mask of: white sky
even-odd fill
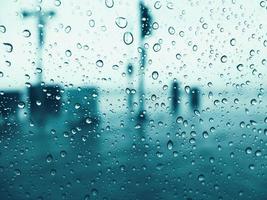
[[[225,1],[217,0],[209,0],[197,1],[189,0],[171,1],[160,0],[161,9],[154,8],[156,0],[146,1],[151,9],[154,21],[159,24],[159,28],[153,31],[153,35],[147,40],[148,46],[148,56],[151,62],[147,67],[146,76],[146,86],[160,88],[165,84],[169,84],[172,79],[176,78],[184,85],[201,85],[206,87],[208,82],[212,82],[214,87],[232,87],[232,84],[241,84],[249,80],[252,86],[266,85],[266,72],[267,66],[262,64],[262,60],[266,58],[267,53],[266,48],[263,44],[267,37],[267,1],[265,7],[260,7],[260,1],[242,0]],[[80,85],[96,85],[102,88],[125,88],[128,79],[123,74],[130,59],[135,64],[135,76],[132,81],[137,85],[138,53],[137,49],[140,42],[138,0],[114,0],[114,7],[108,8],[105,4],[105,0],[61,0],[61,6],[56,6],[54,0],[44,0],[41,4],[43,10],[56,10],[57,16],[48,22],[44,58],[44,76],[46,83],[53,79],[56,83]],[[37,4],[35,0],[13,0],[7,1],[1,0],[0,5],[0,24],[6,27],[6,33],[0,32],[0,70],[4,75],[0,79],[0,90],[10,88],[25,88],[25,82],[35,83],[35,68],[37,40],[35,19],[22,19],[20,14],[23,9],[34,10]],[[133,33],[134,41],[131,45],[126,45],[123,41],[123,34],[128,31]],[[125,17],[128,22],[127,28],[121,29],[115,23],[116,17]],[[161,51],[153,52],[153,47],[156,42],[161,42]],[[9,53],[3,43],[11,43],[14,47],[13,51]],[[151,76],[153,71],[159,71],[159,79],[153,80]],[[97,67],[95,62],[100,59],[105,63],[102,68]],[[244,63],[244,68],[240,73],[235,67],[240,63]],[[30,30],[31,36],[26,38],[22,35],[25,29]],[[220,59],[223,55],[227,55],[227,63],[222,63]],[[174,35],[169,34],[168,29],[172,26],[175,30]],[[231,47],[230,42],[232,38],[236,38],[236,45]],[[88,26],[90,19],[95,21],[95,27]],[[90,47],[87,50],[78,48],[79,44]],[[71,50],[71,57],[66,57],[65,50]],[[64,28],[71,26],[71,31],[67,34]],[[178,52],[182,55],[180,60],[175,59]],[[249,56],[251,48],[255,51],[253,56]],[[205,23],[209,26],[206,30],[201,26]],[[116,70],[112,69],[113,64],[120,67]],[[184,31],[184,37],[179,36],[180,31]],[[197,45],[197,50],[193,52],[193,45]],[[12,66],[8,66],[6,61],[10,61]],[[24,74],[30,75],[30,81]],[[255,64],[250,69],[249,64]],[[258,71],[252,74],[253,69]]]

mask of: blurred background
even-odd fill
[[[266,184],[266,163],[267,108],[265,90],[266,84],[267,23],[265,19],[267,14],[267,2],[259,0],[204,1],[144,0],[79,0],[13,0],[0,2],[0,174],[1,180],[0,199],[187,199],[267,199],[267,194],[264,188]]]

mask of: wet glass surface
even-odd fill
[[[140,0],[127,1],[111,0],[79,1],[16,0],[0,2],[0,185],[0,200],[35,199],[69,199],[152,200],[156,199],[213,200],[267,200],[266,157],[267,136],[266,69],[267,24],[265,20],[267,13],[267,1],[190,1],[150,1]]]

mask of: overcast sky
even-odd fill
[[[189,0],[173,1],[146,1],[153,17],[154,27],[153,34],[146,39],[149,63],[146,72],[146,87],[161,87],[165,84],[169,84],[175,77],[184,85],[197,85],[206,86],[210,82],[216,87],[233,87],[237,84],[248,83],[253,86],[258,86],[266,83],[266,65],[264,59],[266,59],[267,34],[267,3],[262,4],[258,1],[245,0],[221,1],[193,1]],[[51,82],[52,78],[55,83],[72,84],[76,86],[89,85],[95,85],[105,88],[124,87],[129,79],[125,74],[127,64],[131,61],[134,65],[134,77],[130,80],[137,84],[140,35],[138,0],[114,0],[114,6],[111,0],[61,0],[61,2],[53,0],[45,0],[40,4],[43,10],[56,10],[56,16],[47,22],[43,73],[45,82]],[[24,88],[26,82],[35,83],[36,79],[35,73],[37,54],[37,22],[35,18],[22,19],[21,10],[36,10],[38,3],[33,0],[12,0],[8,1],[0,0],[0,55],[0,90],[10,88]],[[123,40],[125,32],[130,32],[133,36],[133,43],[126,45]],[[125,22],[123,18],[127,21],[127,27],[121,28],[117,25],[119,16],[122,27]],[[154,71],[158,71],[159,77],[155,80],[151,77]],[[98,67],[96,63],[98,59],[103,61],[103,66]],[[14,47],[10,53],[10,46],[2,43],[10,43]],[[244,67],[237,68],[240,63]]]

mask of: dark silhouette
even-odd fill
[[[129,88],[128,88],[129,90],[127,94],[128,96],[127,102],[129,111],[132,112],[133,110],[133,105],[134,95],[133,91],[131,77],[132,79],[133,73],[133,66],[130,62],[127,67],[127,73],[129,84]]]
[[[144,46],[144,40],[147,36],[151,35],[152,31],[152,17],[150,14],[149,9],[145,6],[143,2],[141,1],[139,5],[140,5],[140,13],[141,37],[140,46],[142,49],[140,62],[139,77],[139,104],[138,121],[143,121],[146,119],[145,100],[145,89],[144,84],[146,61],[147,54],[145,49]]]
[[[29,98],[28,101],[31,115],[35,117],[40,116],[44,121],[46,117],[53,115],[56,115],[60,113],[61,103],[61,90],[60,86],[56,85],[43,85],[41,86],[33,86],[29,88],[29,95],[28,93]]]
[[[90,128],[95,128],[99,126],[100,120],[100,114],[98,110],[98,100],[99,96],[97,88],[93,87],[89,87],[85,88],[71,89],[65,91],[65,102],[63,107],[66,112],[68,116],[68,121],[71,126],[85,127]]]
[[[192,110],[195,110],[199,109],[200,103],[200,89],[196,87],[194,87],[190,89],[190,105]]]
[[[0,93],[0,125],[4,125],[9,123],[16,122],[18,119],[18,104],[20,103],[21,95],[19,91],[6,91]]]
[[[171,88],[171,109],[173,113],[177,113],[179,109],[180,103],[180,90],[179,85],[177,81],[178,80],[174,80],[172,83]]]

